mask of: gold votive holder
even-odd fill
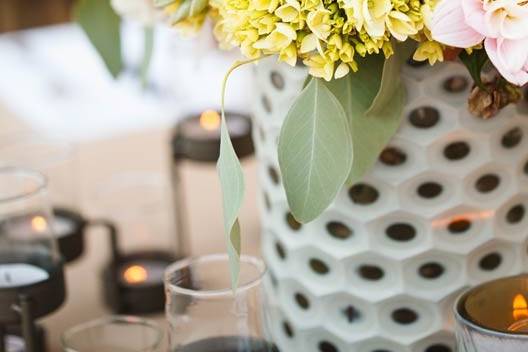
[[[523,275],[505,278],[488,282],[471,289],[462,295],[458,300],[455,306],[456,328],[456,333],[459,352],[528,352],[528,275]]]

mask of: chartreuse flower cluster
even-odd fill
[[[219,12],[219,18],[216,24],[215,33],[223,43],[241,48],[243,54],[249,58],[257,58],[263,55],[278,54],[280,60],[294,66],[300,59],[309,69],[310,74],[328,81],[334,78],[340,78],[359,69],[358,59],[367,55],[383,53],[387,59],[394,53],[394,41],[402,42],[411,39],[419,43],[413,59],[421,61],[427,60],[432,64],[438,61],[443,61],[443,47],[432,39],[429,27],[435,0],[212,0],[211,6]]]
[[[149,1],[153,1],[155,6],[161,10],[163,15],[171,25],[181,33],[186,34],[192,34],[197,32],[202,26],[209,12],[208,0],[147,0]]]

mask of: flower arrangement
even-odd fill
[[[141,3],[141,14],[153,11],[145,2],[156,7],[155,14],[177,27],[183,26],[198,29],[208,13],[215,23],[215,33],[222,46],[239,48],[249,61],[236,63],[233,68],[272,55],[292,66],[303,63],[310,71],[304,88],[293,103],[282,127],[278,148],[281,173],[292,214],[299,222],[309,222],[321,214],[332,202],[343,185],[351,185],[359,181],[372,166],[399,126],[406,97],[400,74],[400,66],[411,57],[416,61],[427,61],[432,65],[442,61],[461,59],[476,83],[468,101],[470,112],[485,118],[491,118],[503,107],[520,99],[520,87],[528,83],[528,2],[524,0],[210,0],[121,0],[111,0],[117,9],[140,9],[130,4]],[[224,194],[225,229],[228,236],[228,248],[233,260],[234,285],[237,277],[237,258],[240,254],[240,228],[237,215],[242,203],[244,184],[241,168],[233,148],[223,119],[221,130],[221,151],[218,167]]]

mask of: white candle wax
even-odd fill
[[[63,237],[73,232],[75,228],[75,225],[73,221],[68,218],[62,217],[58,215],[55,215],[52,225],[52,230],[53,234],[57,237]]]
[[[21,337],[12,335],[8,335],[6,338],[6,342],[7,352],[25,352],[25,345],[24,341]]]
[[[20,263],[21,264],[0,264],[0,288],[10,288],[24,286],[40,282],[45,280],[49,278],[49,274],[43,269],[33,265]]]

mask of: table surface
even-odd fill
[[[219,80],[218,67],[209,67],[188,89],[191,95],[206,86],[210,98],[193,100],[183,95],[176,95],[163,101],[145,97],[136,91],[125,89],[119,92],[122,101],[130,101],[142,97],[129,110],[144,104],[149,106],[136,115],[130,125],[124,123],[123,111],[119,103],[107,98],[102,106],[93,90],[97,90],[98,77],[92,80],[86,94],[72,95],[62,98],[60,103],[46,96],[46,90],[40,86],[45,79],[38,75],[40,69],[32,63],[20,64],[15,62],[16,55],[4,55],[3,48],[13,44],[0,36],[0,75],[6,77],[9,70],[10,84],[0,82],[0,134],[10,134],[28,130],[65,137],[76,144],[78,206],[87,217],[100,216],[101,210],[92,194],[109,176],[125,171],[148,171],[161,175],[165,184],[171,184],[169,179],[171,164],[168,141],[174,120],[174,111],[181,112],[190,109],[203,109],[211,97],[217,95],[219,85],[210,83]],[[101,270],[109,258],[108,245],[98,229],[89,230],[86,240],[87,247],[84,257],[68,266],[66,272],[68,298],[63,308],[41,321],[48,331],[50,352],[60,352],[59,340],[61,332],[71,326],[111,313],[102,305],[100,274]],[[225,251],[221,206],[221,194],[214,165],[203,165],[187,163],[182,167],[182,177],[188,203],[190,241],[193,255]],[[256,197],[256,167],[254,158],[243,163],[246,176],[247,190],[245,202],[241,215],[244,238],[243,247],[244,253],[259,254],[259,224]],[[24,34],[28,42],[39,36],[42,41],[68,35],[63,26]],[[99,80],[111,95],[112,89],[122,90],[122,82],[108,83],[104,78]],[[222,67],[228,67],[232,60],[229,56],[220,56],[207,63],[222,61]],[[62,83],[74,85],[84,80],[65,77]],[[235,100],[248,105],[247,93],[238,96]],[[151,317],[165,325],[162,314]],[[72,43],[80,47],[77,32]],[[72,121],[64,121],[66,116],[73,111]],[[100,70],[95,69],[93,76],[106,74]],[[152,111],[156,111],[160,115],[152,121]],[[154,241],[150,238],[144,246],[152,246]],[[29,78],[30,71],[37,75],[34,80]],[[194,61],[189,52],[186,61]],[[88,112],[82,110],[93,104]],[[216,72],[215,76],[207,76],[212,71]],[[63,46],[69,42],[63,38]],[[105,118],[109,120],[105,129]]]

